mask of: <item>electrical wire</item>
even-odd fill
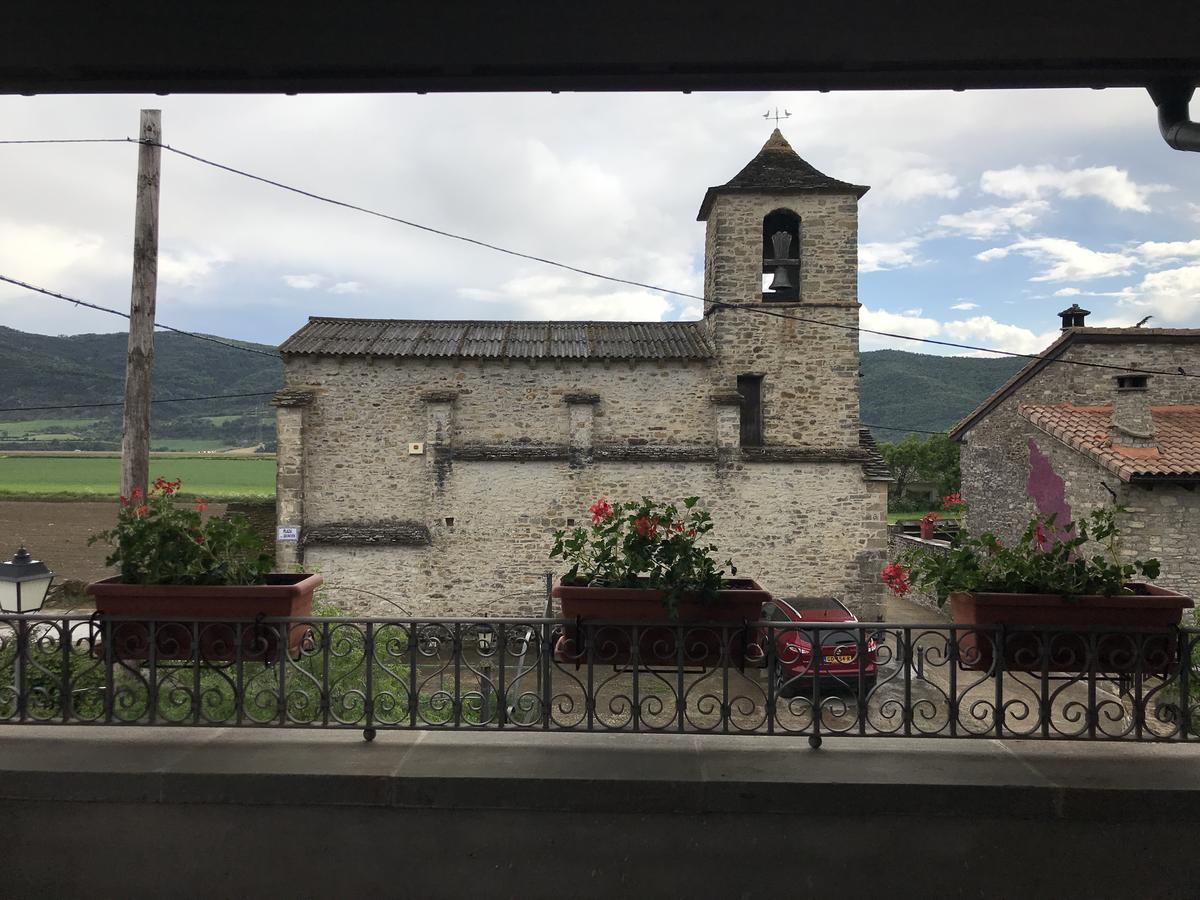
[[[765,315],[865,334],[915,341],[953,348],[992,353],[1010,357],[1118,371],[1128,373],[1193,378],[1200,378],[1200,373],[1188,373],[1181,368],[1174,372],[1152,369],[1133,368],[1119,365],[1047,357],[1043,355],[1024,353],[926,338],[921,338],[839,323],[830,322],[785,313],[756,306],[750,306],[710,300],[710,305],[721,308]]]
[[[7,412],[44,411],[56,410],[106,408],[124,406],[124,401],[111,402],[39,406],[29,407],[6,407],[0,408],[0,413]],[[258,392],[193,397],[151,399],[151,404],[192,402],[270,396],[274,395],[275,391]]]
[[[126,137],[125,142],[151,145],[201,164],[308,198],[500,253],[608,282],[622,284],[682,298],[705,301],[704,296],[593,271],[430,226],[294,186],[158,142],[152,142]],[[1057,358],[890,332],[786,314],[760,307],[709,301],[711,306],[774,316],[817,325],[912,342],[1034,360],[1043,360],[1048,363],[1083,366],[1131,373],[1177,377],[1200,378],[1200,373],[1188,373],[1180,369],[1173,372]],[[0,140],[0,144],[42,143],[103,143],[120,142],[116,139]]]
[[[911,428],[895,426],[887,426],[869,423],[860,421],[859,425],[866,428],[930,435],[940,435],[944,436],[948,435],[949,431],[933,431]]]
[[[447,238],[467,243],[507,255],[606,281],[645,289],[682,298],[705,301],[704,296],[597,272],[429,226],[396,216],[293,186],[222,163],[159,142],[160,148],[202,164],[309,198]],[[774,311],[717,301],[709,304],[719,307],[778,316],[821,326],[846,329],[859,333],[929,344],[951,348],[993,353],[1013,357],[1144,374],[1200,378],[1200,374],[1142,369],[1074,360],[1052,359],[1043,356],[913,336],[783,314]]]
[[[0,274],[0,281],[56,299],[62,300],[80,306],[130,319],[131,314],[123,311],[106,307],[43,288]],[[229,348],[277,359],[282,359],[280,354],[234,343],[223,339],[184,330],[156,321],[154,327]]]

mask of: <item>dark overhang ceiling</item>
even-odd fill
[[[589,2],[518,0],[407,2],[396,0],[218,0],[200,3],[171,0],[63,3],[52,0],[8,0],[0,6],[0,93],[491,91],[560,90],[841,90],[1147,86],[1160,81],[1200,84],[1200,19],[1196,0],[1036,0],[870,0],[759,2],[728,0]]]

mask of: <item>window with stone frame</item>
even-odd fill
[[[737,390],[742,397],[740,423],[740,447],[760,447],[764,446],[763,433],[762,398],[763,375],[746,374],[737,376]]]

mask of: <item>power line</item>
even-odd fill
[[[887,430],[901,432],[930,435],[940,435],[944,436],[948,435],[948,431],[931,431],[905,427],[893,426],[887,426],[864,422],[860,421],[859,426],[874,429]]]
[[[0,413],[5,412],[43,411],[73,409],[110,408],[123,406],[123,400],[114,402],[52,405],[31,407],[10,407],[0,408]],[[193,397],[152,399],[151,403],[157,404],[164,403],[175,403],[273,396],[275,391],[256,392]]]
[[[953,348],[992,353],[1012,357],[1046,361],[1050,363],[1066,364],[1140,374],[1193,378],[1200,378],[1200,373],[1187,373],[1181,368],[1175,372],[1161,370],[1134,368],[1118,365],[1047,357],[1039,354],[1032,354],[911,336],[804,317],[756,306],[749,306],[718,301],[709,301],[712,306],[721,308],[765,315],[865,334],[915,341]]]
[[[497,252],[598,279],[684,298],[705,301],[703,296],[588,270],[551,259],[519,251],[426,225],[303,189],[199,156],[161,143],[163,149],[205,165],[319,201]],[[1034,360],[1045,359],[1050,362],[1145,374],[1200,378],[1200,374],[1128,368],[1121,366],[1073,360],[1049,359],[1043,356],[913,336],[783,314],[759,308],[713,301],[712,306],[769,314],[822,326],[847,329],[859,333],[948,347]]]
[[[73,139],[20,139],[0,140],[0,145],[26,145],[49,144],[87,144],[110,143],[141,143],[125,136],[124,138],[95,138]]]
[[[159,148],[202,164],[299,195],[450,239],[460,241],[514,257],[546,265],[589,277],[684,298],[705,301],[704,296],[597,272],[433,227],[359,205],[313,192],[222,163],[161,143],[155,143]],[[708,300],[712,306],[774,316],[827,327],[901,340],[1033,360],[1043,360],[1048,363],[1083,366],[1131,373],[1179,377],[1200,378],[1200,373],[1173,372],[1057,358],[890,332],[786,314],[771,310]],[[112,143],[120,139],[45,139],[47,140],[5,141],[0,143]],[[125,142],[137,144],[145,142],[126,137]]]
[[[0,281],[53,298],[91,309],[116,315],[129,319],[129,313],[96,304],[43,288],[0,274]],[[281,358],[280,354],[241,345],[218,338],[184,330],[159,322],[155,322],[156,327],[168,331],[229,348],[277,359]]]

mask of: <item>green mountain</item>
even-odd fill
[[[0,326],[0,407],[10,411],[0,412],[0,446],[14,450],[14,442],[37,444],[36,449],[109,449],[120,440],[120,407],[17,411],[11,409],[77,404],[120,403],[123,395],[127,337],[124,333],[51,336],[26,333]],[[156,404],[153,409],[151,445],[171,449],[218,449],[224,446],[247,446],[274,439],[273,417],[269,394],[282,384],[282,361],[174,333],[158,333],[155,337],[154,395],[156,399],[258,393],[264,396],[196,402]],[[273,351],[272,347],[233,341],[258,350]]]
[[[936,431],[948,428],[1021,367],[1025,360],[935,356],[889,350],[861,354],[861,408],[863,421],[875,426],[877,439],[899,440],[907,429]],[[32,407],[117,402],[122,398],[127,337],[124,333],[59,336],[36,335],[0,326],[0,407]],[[162,398],[272,392],[282,383],[281,361],[177,334],[156,334],[155,397]],[[273,413],[267,396],[155,405],[151,443],[167,449],[215,449],[225,446],[249,446],[274,440]],[[0,447],[30,446],[47,449],[110,449],[120,444],[120,407],[0,413]],[[244,344],[257,350],[274,350],[266,345]]]
[[[860,359],[860,405],[862,421],[876,427],[872,430],[879,441],[896,441],[903,438],[906,430],[938,431],[947,429],[972,410],[994,390],[1021,368],[1029,360],[1014,357],[990,358],[936,356],[892,350],[862,352]]]

